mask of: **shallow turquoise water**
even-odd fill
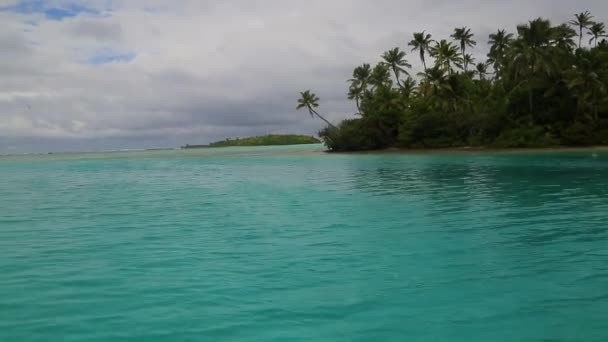
[[[0,341],[299,341],[608,341],[608,153],[588,151],[574,152],[384,155],[328,155],[311,151],[320,147],[256,148],[0,157]]]

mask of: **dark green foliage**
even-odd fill
[[[366,125],[363,119],[349,119],[341,122],[337,130],[328,127],[320,131],[319,133],[328,148],[333,151],[371,150],[381,148],[378,144],[382,137],[381,133],[375,130],[372,126]]]
[[[315,137],[302,135],[265,135],[261,136],[243,138],[227,139],[220,141],[211,143],[208,145],[187,145],[183,147],[186,148],[220,147],[243,146],[261,146],[284,145],[313,144],[317,144],[322,142]]]
[[[476,46],[471,30],[465,27],[457,28],[452,36],[454,43],[447,40],[433,41],[426,32],[415,33],[409,44],[426,67],[415,79],[409,77],[404,80],[399,76],[411,74],[405,53],[397,47],[383,54],[383,61],[374,66],[367,64],[356,68],[350,81],[349,98],[356,102],[360,118],[343,121],[338,127],[331,126],[319,133],[331,151],[344,151],[378,149],[390,147],[424,148],[476,146],[485,147],[522,147],[581,146],[608,143],[608,48],[604,24],[593,22],[589,12],[582,12],[570,23],[554,26],[549,20],[538,18],[517,26],[516,35],[501,29],[489,36],[490,49],[487,60],[474,64],[474,59],[467,52]],[[591,39],[587,45],[581,39],[585,33]]]

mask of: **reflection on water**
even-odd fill
[[[380,166],[370,168],[368,163],[361,159],[355,160],[352,177],[355,189],[382,196],[393,196],[395,206],[402,202],[407,206],[413,201],[426,201],[430,211],[453,215],[458,213],[493,217],[500,216],[505,221],[494,229],[508,228],[509,221],[514,225],[524,221],[527,226],[525,232],[517,237],[521,243],[541,244],[567,237],[584,239],[607,238],[608,225],[604,224],[608,207],[608,157],[598,158],[598,154],[578,153],[574,154],[549,155],[509,154],[494,156],[477,155],[473,156],[431,157],[421,156],[384,159]],[[461,230],[468,227],[460,225]]]

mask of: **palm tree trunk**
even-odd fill
[[[331,127],[335,129],[337,129],[337,127],[335,126],[322,116],[313,109],[311,108],[309,108],[311,112],[315,114],[315,115],[326,123]]]
[[[425,61],[424,51],[421,47],[420,54],[420,58],[423,64],[425,71],[427,70],[426,62]]]
[[[394,72],[397,83],[398,86],[401,87],[401,84],[399,79],[397,70],[394,68],[393,67],[393,72]]]
[[[582,26],[580,26],[579,29],[579,44],[578,46],[580,50],[582,42],[582,37],[583,33],[582,30]]]
[[[357,97],[359,96],[355,97],[356,106],[358,111],[358,114],[361,114],[360,104],[359,101],[359,97]]]

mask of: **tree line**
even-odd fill
[[[469,27],[456,28],[448,39],[435,40],[431,34],[424,31],[414,33],[407,49],[416,54],[425,70],[413,76],[406,51],[398,47],[389,50],[381,55],[381,61],[373,66],[367,63],[356,67],[350,80],[347,96],[357,108],[356,117],[334,125],[318,113],[319,98],[309,90],[302,92],[297,108],[306,108],[311,115],[322,119],[328,126],[318,133],[330,150],[339,151],[379,149],[397,146],[409,148],[431,148],[464,146],[529,147],[592,145],[608,144],[608,44],[605,25],[595,21],[590,12],[582,12],[569,22],[554,26],[549,20],[538,18],[517,26],[515,34],[501,28],[488,36],[489,51],[486,60],[477,61],[470,51],[478,45]]]
[[[316,138],[311,136],[288,134],[268,134],[270,135],[257,136],[232,139],[228,138],[224,140],[213,142],[206,145],[186,145],[181,147],[184,149],[207,148],[210,147],[225,147],[248,146],[264,146],[287,145],[314,144],[322,143]]]

